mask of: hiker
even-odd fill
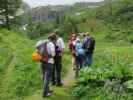
[[[84,55],[83,43],[80,41],[80,38],[77,38],[76,41],[75,50],[76,48],[76,65],[77,69],[81,69],[83,67]]]
[[[75,70],[76,60],[76,53],[75,49],[76,39],[77,38],[76,34],[72,34],[72,35],[69,41],[69,49],[72,55],[72,66],[73,70]]]
[[[91,66],[93,61],[93,54],[95,47],[95,40],[88,32],[82,36],[84,36],[83,45],[83,47],[85,51],[85,66]]]
[[[52,81],[53,85],[61,86],[64,84],[61,82],[61,78],[62,64],[62,57],[64,52],[65,46],[63,39],[60,37],[58,32],[54,32],[55,36],[56,36],[55,47],[56,54],[55,57],[55,62],[52,74]]]
[[[47,41],[44,42],[42,41],[37,42],[36,46],[37,50],[42,57],[41,64],[43,75],[43,97],[51,96],[51,92],[52,92],[49,88],[49,82],[51,77],[51,73],[54,62],[55,51],[55,47],[53,43],[54,37],[52,34],[50,34]]]

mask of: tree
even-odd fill
[[[14,17],[15,13],[20,6],[21,2],[21,0],[0,0],[0,15],[3,16],[4,16],[6,23],[7,30],[8,28],[10,31],[10,16]]]
[[[115,0],[105,0],[105,1],[108,6],[109,10],[109,14],[112,15],[113,15],[113,7],[112,2]]]

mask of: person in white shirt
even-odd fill
[[[40,41],[37,43],[36,48],[39,48],[37,49],[41,52],[39,53],[43,55],[44,51],[45,53],[47,49],[47,53],[48,57],[47,61],[43,61],[42,59],[41,64],[43,75],[43,97],[46,97],[51,96],[51,92],[49,88],[49,84],[51,77],[51,75],[54,63],[55,50],[55,46],[53,42],[54,40],[54,36],[53,35],[49,35],[47,42],[45,40],[46,44],[46,48],[45,49],[44,42]]]
[[[62,64],[62,57],[64,52],[65,46],[63,39],[60,37],[59,36],[59,35],[56,31],[55,33],[56,37],[55,46],[56,55],[55,56],[55,62],[52,75],[52,81],[53,85],[62,86],[63,85],[61,79]]]

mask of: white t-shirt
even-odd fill
[[[48,42],[47,45],[48,54],[51,55],[52,52],[55,52],[55,47],[53,43],[54,42]],[[53,64],[54,64],[54,59],[53,58],[49,58],[48,63]]]
[[[65,48],[65,46],[64,42],[62,38],[58,38],[58,41],[57,39],[56,44],[59,48],[61,50]]]

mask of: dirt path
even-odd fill
[[[72,68],[70,68],[66,77],[64,78],[63,82],[64,86],[69,86],[73,81],[74,83],[75,78],[74,71],[73,72]]]
[[[68,73],[64,79],[63,82],[63,87],[59,87],[53,86],[52,88],[54,91],[53,96],[49,97],[50,98],[43,99],[41,96],[41,90],[36,91],[34,94],[28,97],[24,98],[24,100],[74,100],[74,96],[73,98],[71,94],[71,89],[73,85],[75,79],[74,76],[74,72],[70,66]]]

